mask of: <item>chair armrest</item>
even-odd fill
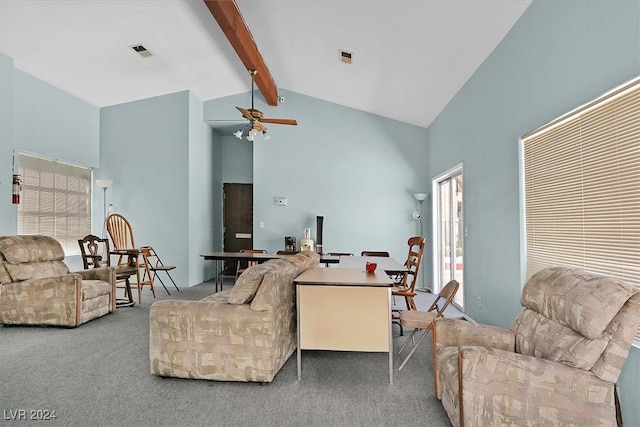
[[[479,324],[473,324],[467,321],[456,319],[440,318],[436,320],[433,330],[433,334],[434,348],[450,346],[475,345],[494,348],[509,351],[515,351],[515,336],[511,330],[501,328],[489,325]]]
[[[4,324],[42,324],[72,326],[78,325],[80,321],[81,305],[81,276],[77,274],[66,274],[62,275],[7,283],[3,283],[0,295],[0,315]]]
[[[44,297],[43,292],[47,291],[52,288],[56,288],[55,295],[64,295],[76,292],[75,288],[80,281],[80,275],[71,273],[61,275],[7,283],[2,283],[2,291],[0,295],[5,296],[10,296],[14,297],[20,294],[20,299],[36,299]]]
[[[103,267],[99,268],[78,271],[74,273],[81,275],[83,280],[101,280],[110,283],[115,280],[115,268],[111,267]]]
[[[570,367],[562,363],[506,351],[477,346],[462,346],[459,352],[458,361],[459,371],[454,386],[459,387],[461,421],[466,425],[501,425],[505,424],[528,425],[533,420],[539,420],[552,425],[564,424],[577,425],[615,425],[614,384],[599,379],[592,372]]]

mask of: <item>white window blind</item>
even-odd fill
[[[76,255],[80,253],[78,240],[91,233],[91,172],[89,168],[80,167],[28,155],[20,154],[19,159],[19,172],[22,177],[22,186],[21,201],[18,207],[18,233],[27,235],[38,234],[50,236],[59,241],[63,247],[66,255]]]
[[[527,277],[545,267],[555,265],[573,266],[621,278],[640,287],[640,83],[639,79],[523,137],[525,185]],[[635,339],[640,344],[640,330]]]

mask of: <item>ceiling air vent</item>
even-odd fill
[[[340,61],[346,64],[352,64],[352,54],[353,53],[342,50],[340,50]]]
[[[130,46],[132,49],[142,57],[144,58],[152,56],[152,55],[143,45],[139,44],[140,45],[136,45]]]

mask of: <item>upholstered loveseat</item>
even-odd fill
[[[436,393],[454,426],[534,425],[539,426],[616,426],[615,385],[640,322],[640,289],[624,281],[571,268],[555,267],[542,270],[531,277],[523,289],[521,303],[524,308],[509,330],[452,319],[437,320],[433,332]]]
[[[74,327],[93,319],[115,311],[115,277],[114,270],[108,267],[71,273],[63,260],[65,255],[62,247],[58,241],[50,237],[37,235],[22,235],[18,236],[0,236],[0,318],[3,324],[53,325]]]
[[[296,348],[296,319],[294,278],[308,268],[318,265],[319,255],[312,252],[302,252],[293,256],[250,267],[241,274],[233,288],[216,293],[197,301],[172,300],[155,302],[150,309],[150,344],[149,353],[151,373],[162,376],[227,381],[271,382],[275,376]]]

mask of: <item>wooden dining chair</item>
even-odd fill
[[[399,312],[400,323],[402,327],[413,327],[414,329],[398,351],[398,355],[404,350],[410,341],[413,343],[413,347],[407,356],[400,365],[399,370],[401,370],[417,349],[417,347],[425,338],[432,329],[434,324],[437,319],[444,316],[444,312],[447,307],[453,300],[459,288],[459,283],[455,280],[450,280],[442,289],[427,311],[403,310]],[[424,331],[415,343],[414,336],[420,330]]]
[[[110,261],[111,255],[109,240],[106,238],[102,238],[91,234],[86,236],[82,239],[78,239],[84,270],[101,267],[112,266]],[[133,297],[131,294],[130,281],[130,277],[136,274],[136,267],[128,264],[114,266],[116,274],[116,285],[124,283],[124,285],[119,287],[125,290],[125,299],[116,299],[116,307],[129,306],[133,305]]]
[[[123,215],[116,213],[111,213],[106,220],[106,228],[114,247],[112,254],[118,255],[118,265],[132,264],[136,269],[136,285],[138,289],[138,303],[141,303],[141,290],[144,285],[148,285],[152,292],[154,299],[156,296],[153,280],[153,276],[143,279],[143,275],[151,273],[147,269],[142,250],[135,245],[135,241],[131,224]],[[140,273],[143,269],[143,274]]]
[[[361,256],[365,256],[382,257],[390,257],[390,256],[389,252],[383,251],[373,251],[363,250],[365,251],[361,251]]]
[[[415,287],[418,279],[418,275],[423,255],[425,243],[425,238],[421,236],[416,236],[408,239],[408,246],[409,246],[407,259],[403,265],[408,269],[400,278],[398,283],[392,289],[392,296],[404,297],[407,310],[416,310],[414,298],[416,294]],[[399,310],[394,310],[393,320],[399,320]]]
[[[235,282],[238,278],[248,267],[259,264],[257,261],[246,261],[238,260],[236,269]],[[266,254],[267,252],[266,250],[258,249],[241,249],[240,252],[243,253],[262,253]]]
[[[275,253],[278,255],[294,255],[300,252],[298,251],[284,250],[280,250]]]

